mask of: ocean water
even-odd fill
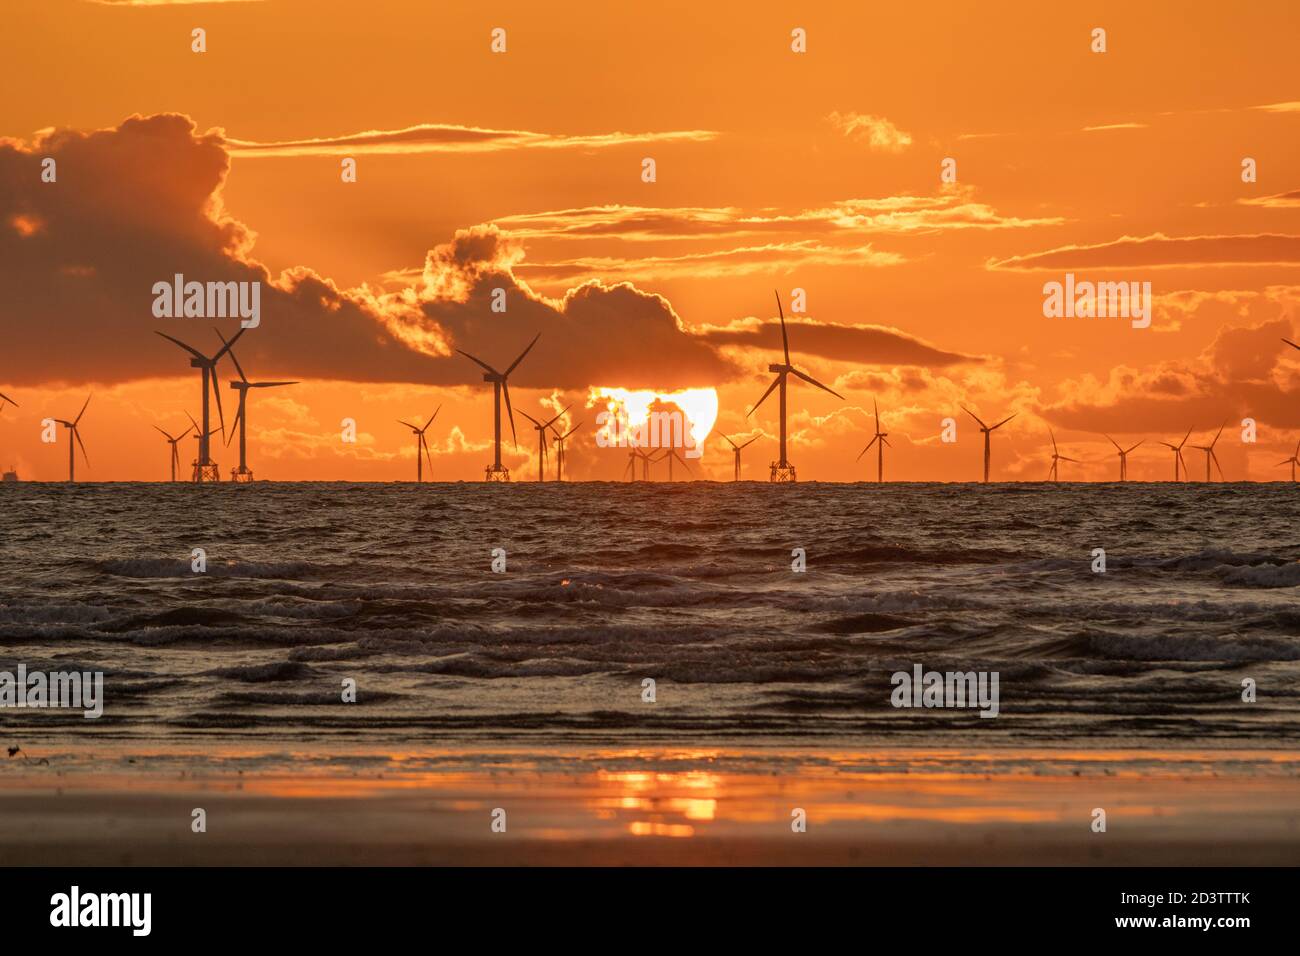
[[[683,484],[258,484],[243,487],[142,484],[0,485],[0,670],[103,670],[105,715],[87,722],[78,711],[0,711],[0,729],[32,751],[46,738],[279,742],[339,741],[396,750],[462,744],[617,746],[743,744],[955,747],[1292,747],[1300,721],[1300,484],[946,484]],[[997,671],[1000,716],[981,720],[975,710],[893,708],[890,675],[920,664],[927,670]],[[190,570],[194,548],[206,551],[206,573]],[[1240,699],[1245,678],[1257,682],[1257,702]],[[506,572],[492,572],[493,549],[505,549]],[[341,701],[346,679],[356,680],[358,702]],[[792,571],[792,550],[804,549],[807,571]],[[1106,573],[1091,570],[1097,547],[1106,551]],[[642,700],[645,678],[655,680],[655,702]]]

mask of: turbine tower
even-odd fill
[[[198,430],[199,445],[198,456],[194,463],[193,482],[216,482],[220,480],[218,465],[211,460],[209,438],[216,431],[210,428],[209,388],[215,398],[222,431],[224,435],[224,421],[219,388],[216,378],[216,367],[219,360],[245,332],[246,328],[241,328],[228,342],[217,333],[223,342],[223,347],[211,357],[205,356],[197,350],[166,333],[155,332],[191,354],[190,366],[201,370],[202,388],[202,428]]]
[[[1051,467],[1049,471],[1049,476],[1048,480],[1055,482],[1059,481],[1059,461],[1065,461],[1078,464],[1078,460],[1067,457],[1060,454],[1054,437],[1054,433],[1049,427],[1049,434],[1051,438],[1053,451]]]
[[[565,447],[564,442],[584,423],[580,422],[561,435],[554,427],[552,430],[555,435],[556,455],[556,481],[563,481],[563,472],[565,460]]]
[[[1221,427],[1213,440],[1209,446],[1191,446],[1196,449],[1206,452],[1206,482],[1212,482],[1211,471],[1211,459],[1218,469],[1222,480],[1224,477],[1221,466],[1215,453],[1214,448],[1226,425],[1226,421]]]
[[[958,406],[977,422],[984,437],[984,465],[983,480],[985,484],[989,482],[991,455],[990,438],[991,432],[995,430],[1014,418],[1018,412],[992,426],[987,426],[982,420],[963,405]]]
[[[1120,481],[1123,482],[1127,480],[1127,455],[1138,447],[1144,443],[1144,439],[1128,449],[1123,448],[1108,435],[1105,435],[1117,449],[1120,461]]]
[[[1290,464],[1291,468],[1291,478],[1292,482],[1296,482],[1297,469],[1297,465],[1300,465],[1300,441],[1298,441],[1295,451],[1291,457],[1278,463],[1278,465],[1283,465]]]
[[[1186,463],[1182,455],[1182,449],[1190,437],[1192,429],[1190,427],[1188,432],[1182,441],[1177,445],[1167,442],[1162,441],[1159,443],[1174,451],[1175,457],[1175,482],[1181,481],[1180,472],[1180,463],[1183,470],[1187,469]],[[1190,472],[1188,472],[1189,477],[1190,479]]]
[[[230,381],[229,386],[238,392],[238,404],[236,420],[232,427],[232,435],[227,440],[227,446],[233,438],[234,427],[238,426],[239,444],[239,467],[231,470],[231,481],[238,483],[250,483],[253,479],[253,472],[246,467],[246,402],[248,390],[252,388],[268,388],[297,384],[296,381],[249,382],[231,346],[234,343],[227,343],[231,360],[234,364],[239,375],[239,381]],[[224,343],[226,339],[218,333]]]
[[[531,422],[538,433],[539,444],[538,449],[538,482],[545,481],[544,474],[545,463],[548,453],[546,431],[551,428],[555,422],[566,414],[572,406],[570,405],[546,422],[540,422],[521,410],[521,414]]]
[[[88,457],[79,432],[79,423],[92,397],[88,395],[87,399],[82,408],[74,420],[70,421],[58,419],[54,419],[54,421],[65,426],[69,432],[69,483],[75,482],[75,470],[74,443],[81,448],[83,459],[88,467]]]
[[[722,437],[732,446],[734,457],[734,481],[741,481],[741,450],[754,442],[760,437],[762,437],[762,433],[759,434],[752,437],[747,441],[740,445],[736,445],[734,441],[724,434]]]
[[[786,422],[787,400],[787,378],[791,374],[843,400],[843,396],[793,366],[790,360],[788,337],[779,293],[776,294],[780,319],[784,359],[784,364],[769,364],[769,372],[775,372],[777,376],[745,417],[751,416],[773,391],[779,389],[780,416],[779,461],[771,463],[770,482],[796,482],[796,470],[787,458],[787,429]]]
[[[494,387],[494,463],[485,468],[485,480],[491,482],[509,482],[509,471],[501,464],[501,399],[504,391],[508,418],[510,422],[512,438],[517,448],[517,439],[508,389],[507,378],[522,361],[540,337],[540,332],[503,374],[474,356],[460,349],[455,350],[484,369],[483,381],[492,383]]]
[[[188,428],[178,436],[172,436],[167,432],[155,425],[155,429],[165,436],[166,440],[170,443],[170,453],[171,479],[172,483],[177,481],[177,472],[179,465],[179,458],[178,443],[190,434],[192,428]]]
[[[887,440],[887,434],[880,431],[881,422],[876,401],[873,397],[873,407],[875,414],[875,434],[872,440],[860,453],[856,460],[860,460],[863,455],[875,444],[878,449],[878,482],[883,484],[883,447],[890,444]]]
[[[440,404],[424,426],[420,427],[399,419],[399,423],[411,429],[412,433],[417,436],[417,450],[416,454],[417,464],[417,483],[422,483],[422,472],[423,460],[421,456],[421,451],[428,460],[432,471],[432,463],[426,439],[425,433],[434,421],[442,406]]]

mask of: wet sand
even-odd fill
[[[41,752],[48,765],[11,757],[0,772],[0,864],[9,865],[571,865],[1300,865],[1300,754],[1268,751],[986,751],[722,749],[718,750],[521,748],[430,750],[392,755],[376,751],[192,746],[142,750],[126,745],[101,746],[94,758],[68,750]],[[1107,810],[1106,833],[1092,832],[1093,809]],[[193,809],[206,810],[207,832],[192,832]],[[794,811],[806,812],[806,833],[791,830]],[[505,833],[492,830],[496,809],[505,810]]]

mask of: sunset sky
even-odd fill
[[[0,388],[20,404],[0,410],[0,465],[34,481],[66,477],[67,448],[40,442],[41,419],[71,417],[93,391],[81,429],[91,459],[84,480],[155,480],[167,477],[168,447],[152,426],[178,432],[199,409],[198,373],[155,329],[214,352],[238,321],[153,317],[153,284],[161,280],[263,280],[262,321],[236,348],[249,378],[302,381],[250,397],[249,462],[260,479],[413,480],[415,440],[396,420],[440,416],[429,432],[436,480],[479,479],[491,457],[491,389],[457,347],[504,368],[539,331],[538,345],[510,379],[514,407],[540,419],[571,403],[568,478],[619,479],[627,454],[592,442],[598,391],[716,389],[718,414],[699,469],[729,480],[733,458],[722,436],[768,435],[745,450],[745,477],[763,479],[776,452],[777,402],[746,418],[779,360],[775,289],[785,305],[794,363],[847,398],[790,383],[790,456],[803,480],[874,479],[874,459],[854,460],[871,436],[874,398],[890,436],[885,477],[900,480],[978,480],[983,445],[959,401],[989,421],[1018,415],[994,436],[993,479],[1046,478],[1053,428],[1071,480],[1114,480],[1119,465],[1106,433],[1131,446],[1130,479],[1169,479],[1173,462],[1158,440],[1203,442],[1227,421],[1217,452],[1228,480],[1280,480],[1300,434],[1300,353],[1280,341],[1300,335],[1300,88],[1294,59],[1300,12],[1293,2],[898,4],[429,2],[425,0],[235,0],[231,2],[8,0],[0,18]],[[1155,317],[1147,330],[1120,319],[1045,319],[1042,286],[1070,272],[1082,280],[1151,282]],[[516,479],[536,478],[536,439],[519,416],[519,448],[504,455]],[[228,424],[234,417],[233,365],[221,364]],[[958,443],[940,442],[941,419],[958,418]],[[225,478],[238,457],[233,445],[214,454]],[[340,441],[341,419],[357,420],[358,443]],[[1241,442],[1242,418],[1258,421],[1258,443]],[[192,28],[206,29],[207,53],[191,52]],[[357,183],[341,181],[342,158],[357,160]],[[57,183],[41,182],[43,158],[57,160]],[[488,308],[493,288],[506,289],[507,312]],[[956,159],[956,183],[940,182],[943,159]],[[791,313],[793,290],[806,291],[806,314]],[[793,29],[806,30],[807,53],[791,50]],[[1091,52],[1096,27],[1106,29],[1106,53]],[[490,49],[496,27],[506,30],[506,53]],[[1257,182],[1242,182],[1246,157],[1257,161]],[[642,181],[643,159],[655,160],[656,182]],[[1194,475],[1203,476],[1203,456],[1185,451]]]

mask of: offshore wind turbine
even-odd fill
[[[178,443],[188,436],[192,428],[188,428],[178,436],[173,436],[158,426],[154,425],[155,429],[165,436],[166,440],[170,443],[170,455],[171,481],[176,483],[179,463]]]
[[[402,420],[398,422],[411,429],[412,433],[417,436],[417,483],[422,483],[422,470],[423,460],[421,456],[421,452],[428,458],[432,474],[432,463],[426,439],[425,433],[434,421],[442,406],[440,404],[424,426],[420,427]]]
[[[540,332],[504,372],[500,372],[481,360],[460,349],[455,350],[485,369],[483,380],[494,385],[494,463],[485,468],[485,480],[492,482],[509,482],[509,471],[501,464],[501,400],[503,392],[513,440],[517,448],[517,439],[507,383],[508,376],[522,361],[540,337]]]
[[[1226,425],[1226,421],[1221,427],[1215,437],[1209,446],[1191,446],[1196,449],[1206,452],[1206,482],[1212,481],[1210,465],[1212,459],[1219,471],[1221,479],[1224,477],[1221,466],[1214,451],[1214,448]]]
[[[538,433],[539,444],[538,449],[538,482],[544,481],[544,469],[548,451],[546,431],[552,427],[555,422],[566,414],[572,406],[570,405],[545,423],[540,422],[521,410],[521,414],[531,422]]]
[[[992,431],[1000,427],[1016,417],[1017,412],[992,426],[987,426],[982,420],[963,405],[958,406],[977,422],[984,437],[984,465],[983,480],[985,484],[989,482],[991,454],[990,437]]]
[[[883,484],[883,447],[890,444],[887,440],[888,433],[883,433],[880,429],[881,425],[877,401],[873,397],[873,408],[875,415],[875,434],[872,440],[860,453],[856,460],[860,460],[863,455],[875,444],[878,450],[878,482]]]
[[[1054,432],[1049,428],[1053,450],[1051,467],[1049,471],[1049,475],[1048,480],[1054,482],[1059,481],[1059,462],[1064,461],[1074,463],[1080,463],[1075,459],[1060,455],[1054,436]]]
[[[201,416],[202,428],[198,430],[199,446],[198,457],[194,463],[193,480],[197,482],[214,482],[220,480],[218,466],[211,460],[209,439],[215,430],[210,428],[209,387],[215,398],[222,431],[224,435],[224,421],[219,388],[216,378],[216,367],[219,360],[239,339],[247,329],[241,327],[229,342],[217,332],[224,346],[212,356],[206,356],[187,344],[161,331],[155,332],[191,354],[190,366],[201,370],[202,406]]]
[[[686,460],[677,451],[675,447],[669,447],[661,453],[659,458],[655,460],[655,463],[666,460],[668,464],[668,482],[674,481],[673,465],[674,461],[680,462],[690,475],[694,479],[694,471]]]
[[[1291,457],[1278,463],[1278,465],[1283,465],[1290,464],[1291,468],[1291,481],[1296,482],[1297,465],[1300,465],[1300,441],[1298,441],[1295,451]]]
[[[1181,481],[1180,472],[1180,463],[1184,470],[1188,469],[1182,455],[1182,449],[1190,437],[1192,429],[1190,427],[1188,432],[1179,444],[1175,445],[1169,442],[1162,441],[1159,443],[1173,450],[1175,455],[1175,482]],[[1188,474],[1190,478],[1190,472]]]
[[[75,482],[75,469],[74,444],[80,447],[86,464],[88,466],[88,457],[79,432],[79,423],[91,399],[89,394],[87,399],[78,415],[71,421],[56,419],[54,421],[65,426],[69,432],[69,482]]]
[[[552,430],[555,435],[556,455],[556,481],[563,481],[563,471],[565,459],[565,447],[564,442],[584,423],[580,422],[561,435],[554,427]]]
[[[1128,449],[1123,448],[1108,435],[1105,435],[1117,449],[1120,461],[1120,481],[1123,482],[1127,480],[1127,455],[1138,447],[1144,443],[1144,439]]]
[[[780,416],[779,461],[771,463],[770,482],[796,482],[796,470],[787,458],[787,428],[786,421],[787,399],[787,379],[791,374],[843,400],[843,396],[793,366],[790,359],[788,338],[779,291],[776,295],[779,311],[784,357],[784,364],[769,364],[769,372],[775,372],[777,376],[745,417],[751,416],[773,391],[779,389]]]
[[[229,386],[238,392],[238,406],[236,419],[232,427],[232,435],[227,440],[227,446],[233,438],[234,427],[238,425],[239,443],[239,467],[231,470],[231,480],[237,483],[247,483],[252,481],[254,473],[246,467],[246,402],[248,390],[252,388],[265,388],[285,386],[298,383],[293,381],[249,382],[232,348],[229,353],[239,375],[239,381],[230,381]],[[218,333],[224,343],[225,338]],[[227,343],[228,348],[233,343]]]
[[[722,437],[732,446],[734,457],[734,481],[741,481],[741,451],[746,447],[762,437],[762,433],[754,436],[739,446],[734,441],[724,434]]]

